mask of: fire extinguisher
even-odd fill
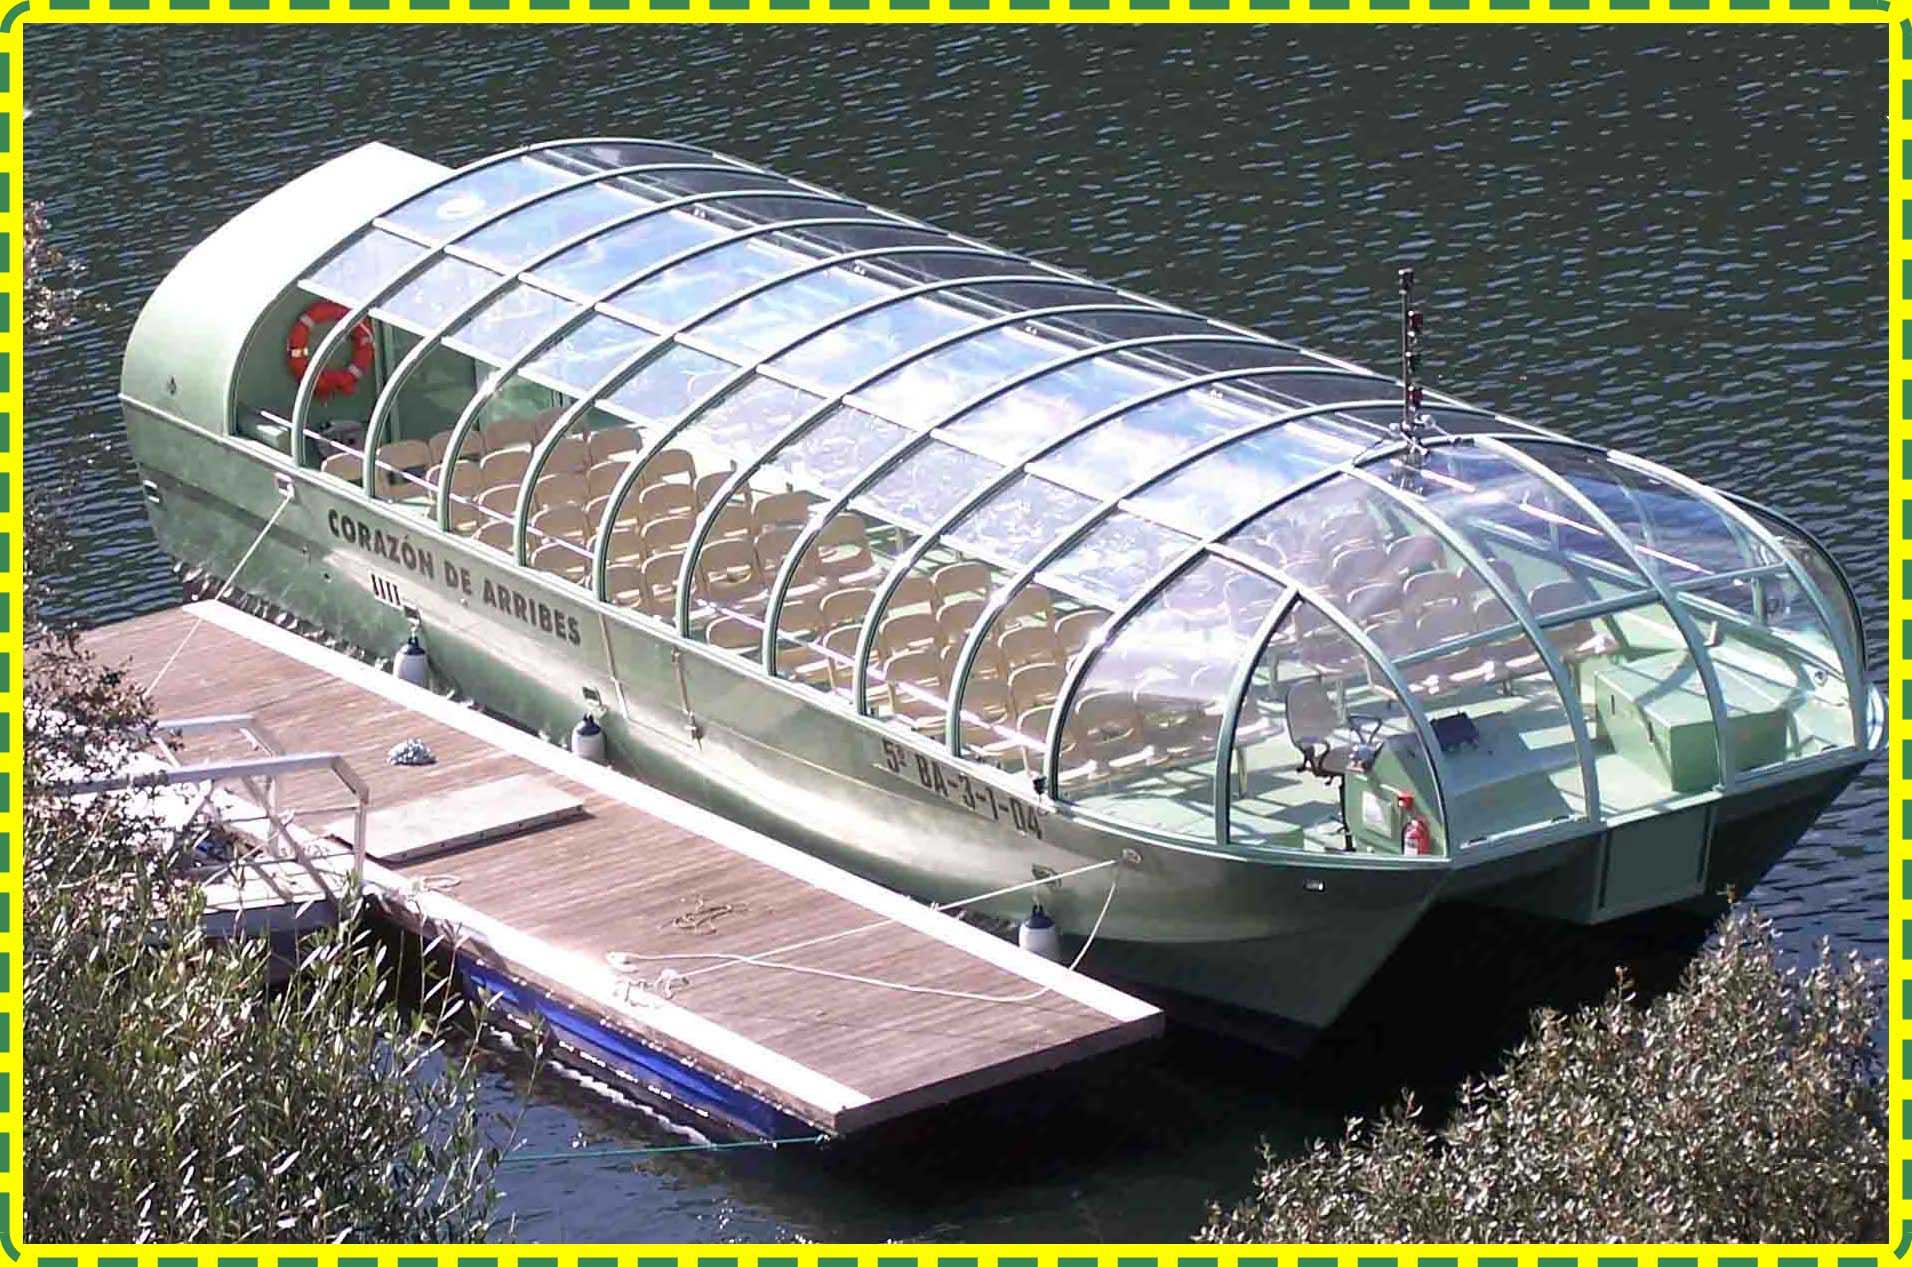
[[[1412,793],[1402,792],[1397,795],[1397,805],[1401,818],[1401,846],[1404,855],[1428,856],[1432,854],[1434,850],[1430,826],[1424,816],[1414,813],[1414,797]]]

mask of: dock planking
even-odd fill
[[[530,775],[583,803],[583,815],[414,860],[367,866],[366,884],[392,918],[426,934],[449,934],[462,958],[787,1115],[831,1133],[845,1133],[1153,1036],[1163,1024],[1155,1008],[767,837],[226,606],[204,602],[101,628],[84,639],[95,654],[150,689],[159,716],[252,712],[298,750],[341,752],[370,787],[374,812]],[[283,805],[332,804],[305,821],[310,828],[337,816],[338,788],[321,777],[296,776],[283,787]],[[385,757],[392,745],[421,738],[437,758],[430,766],[391,766]],[[240,741],[197,737],[184,757],[193,761],[238,754]],[[860,929],[749,965],[694,958],[705,952],[753,956]],[[690,975],[686,982],[659,982],[664,971]]]

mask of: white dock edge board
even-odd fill
[[[1161,1016],[1158,1008],[1106,984],[1025,951],[993,935],[716,814],[610,769],[584,760],[537,737],[217,601],[187,604],[185,611],[298,661],[454,728],[809,884],[961,950],[1117,1021],[1131,1023]]]
[[[635,989],[633,980],[600,961],[563,949],[502,922],[369,860],[365,869],[366,886],[411,905],[422,918],[470,932],[506,960],[578,994],[641,1031],[650,1030],[710,1056],[737,1073],[833,1117],[871,1102],[871,1097],[658,996]]]
[[[392,805],[371,807],[366,816],[365,825],[368,858],[388,863],[412,861],[511,836],[524,834],[585,816],[583,801],[533,774],[520,774],[462,787],[455,791],[419,797]],[[326,833],[342,841],[351,841],[354,821],[350,815],[325,824]]]

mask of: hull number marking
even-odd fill
[[[882,742],[883,759],[877,766],[890,774],[913,783],[947,801],[993,822],[1008,822],[1019,833],[1042,840],[1040,814],[1036,808],[958,770],[952,769],[885,738]]]

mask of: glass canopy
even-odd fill
[[[1292,849],[1430,855],[1652,811],[1865,743],[1860,622],[1837,564],[1797,526],[1656,467],[1431,394],[1425,450],[1399,441],[1399,383],[1332,358],[1123,292],[700,149],[658,142],[590,141],[533,147],[472,164],[368,224],[310,268],[301,289],[346,306],[294,391],[247,407],[287,415],[293,451],[364,492],[777,678],[1038,787],[1083,814],[1146,835],[1236,851]],[[316,381],[360,319],[372,321],[378,350],[369,400],[321,399]]]

